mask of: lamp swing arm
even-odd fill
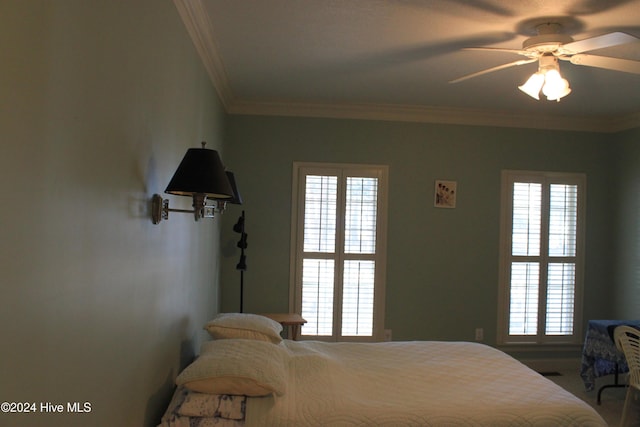
[[[190,213],[194,214],[196,221],[199,219],[199,214],[197,209],[190,210],[184,209],[179,209],[169,208],[169,199],[164,199],[160,194],[154,194],[152,198],[152,222],[155,224],[159,224],[163,220],[168,220],[169,212],[184,213]]]
[[[226,208],[226,200],[211,199],[207,199],[205,195],[197,194],[193,195],[193,210],[170,208],[169,205],[169,199],[164,199],[160,194],[155,194],[152,198],[152,223],[157,224],[163,220],[167,220],[169,216],[169,212],[182,213],[190,213],[194,215],[195,222],[202,218],[213,218],[216,211],[221,214],[223,213]],[[214,204],[207,204],[210,200]]]
[[[193,213],[196,222],[201,218],[214,218],[215,212],[223,213],[228,201],[234,204],[242,204],[242,199],[237,189],[234,174],[230,171],[226,171],[217,151],[204,148],[207,142],[202,142],[202,148],[189,148],[183,158],[165,190],[169,194],[193,197],[193,210],[179,209],[169,209],[169,200],[164,198],[159,194],[153,194],[151,202],[151,214],[153,223],[158,224],[163,220],[168,220],[169,212],[188,213]]]

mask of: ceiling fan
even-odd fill
[[[560,74],[559,64],[558,60],[568,61],[576,65],[595,67],[636,74],[640,74],[640,61],[587,54],[583,53],[595,50],[624,44],[639,41],[637,37],[621,32],[614,32],[598,36],[576,41],[568,35],[563,33],[563,25],[559,22],[549,20],[535,25],[536,35],[527,39],[523,42],[522,49],[514,49],[483,47],[464,48],[467,50],[478,50],[519,54],[526,58],[466,75],[449,82],[455,83],[495,71],[538,61],[538,71],[531,76],[527,82],[518,88],[537,100],[541,91],[548,99],[557,101],[571,92],[568,82]]]

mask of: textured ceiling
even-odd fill
[[[580,66],[561,61],[561,72],[570,81],[573,92],[559,102],[532,99],[517,89],[538,66],[534,63],[505,69],[454,84],[449,83],[453,78],[524,58],[511,53],[461,50],[466,47],[488,46],[521,49],[523,40],[535,34],[533,23],[553,17],[564,25],[565,32],[577,40],[621,30],[640,38],[640,1],[618,0],[449,0],[445,1],[411,0],[174,0],[228,111],[241,114],[276,114],[383,119],[595,130],[616,130],[640,124],[640,75]],[[590,52],[594,54],[640,60],[640,41],[626,45]]]

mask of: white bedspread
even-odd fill
[[[606,426],[605,422],[589,405],[509,356],[486,345],[462,342],[395,342],[371,344],[306,342],[284,341],[284,345],[291,351],[289,384],[285,395],[247,399],[246,426],[340,426],[347,425],[370,426],[509,426],[574,426],[579,427]]]

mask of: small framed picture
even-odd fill
[[[457,181],[453,181],[435,180],[435,187],[434,206],[440,208],[456,208],[457,185]]]

